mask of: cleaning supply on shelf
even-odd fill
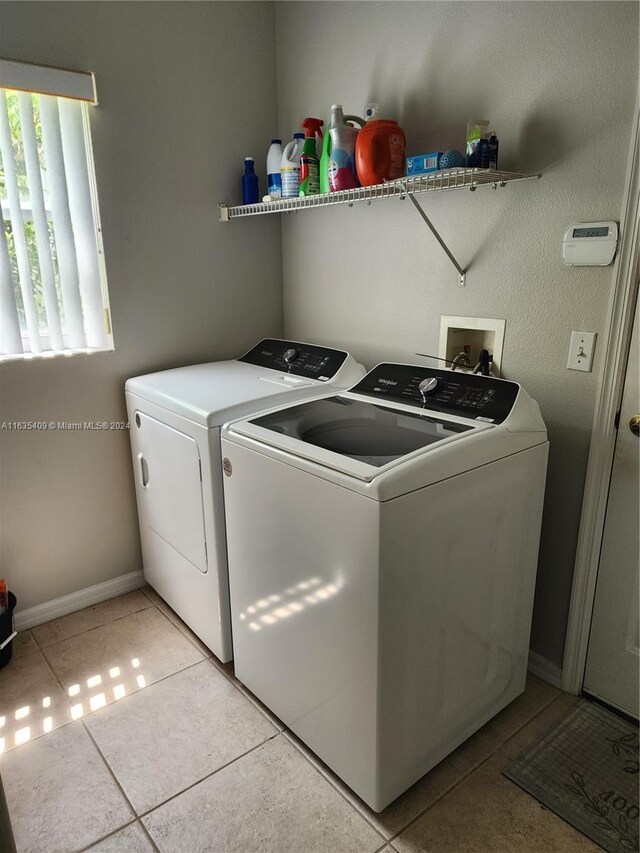
[[[439,159],[442,152],[433,152],[425,154],[417,155],[406,158],[405,165],[405,172],[408,177],[438,171],[439,167]]]
[[[338,113],[334,124],[331,128],[328,135],[330,139],[330,152],[328,166],[328,179],[330,191],[336,191],[353,189],[359,186],[355,162],[355,150],[358,134],[365,123],[364,119],[357,116],[342,116],[342,122]],[[342,109],[338,107],[341,114]]]
[[[323,138],[323,146],[319,164],[319,179],[320,193],[323,194],[330,192],[329,179],[329,162],[331,151],[332,142],[330,132],[333,126],[334,116],[333,114],[334,106],[332,106],[332,114],[330,124]]]
[[[320,160],[320,192],[325,193],[338,190],[354,188],[358,186],[355,164],[355,143],[359,129],[353,125],[361,127],[366,123],[361,117],[353,115],[344,115],[342,105],[334,104],[331,108],[331,118],[328,130],[324,135],[322,154]],[[336,174],[344,169],[348,169],[350,174],[346,172]],[[336,151],[335,157],[331,154]]]
[[[319,160],[316,147],[316,133],[321,137],[321,128],[324,123],[320,118],[305,118],[301,125],[306,130],[306,136],[302,153],[300,159],[300,179],[299,196],[302,197],[319,194]]]
[[[408,177],[426,174],[446,169],[465,167],[465,157],[461,152],[451,149],[444,152],[432,152],[427,154],[410,156],[406,158],[406,174]]]
[[[356,165],[358,178],[363,187],[382,183],[400,178],[404,175],[406,141],[404,132],[395,120],[371,119],[359,132],[356,143]]]
[[[489,121],[484,120],[472,119],[467,123],[466,146],[466,166],[472,168],[480,168],[481,162],[482,139],[483,140],[488,138],[488,133]]]
[[[304,144],[305,134],[296,132],[293,136],[293,140],[286,145],[283,152],[281,160],[281,174],[282,198],[287,198],[298,197],[299,193],[300,179],[300,158]]]
[[[245,171],[242,177],[242,201],[243,205],[254,204],[259,202],[259,182],[258,177],[255,173],[254,168],[254,157],[245,157],[244,163],[245,167]]]
[[[267,158],[267,171],[268,193],[273,199],[277,199],[281,197],[281,164],[283,152],[281,139],[272,139]]]
[[[481,140],[480,163],[480,168],[497,170],[499,141],[495,133],[491,132],[488,139]]]
[[[438,165],[440,170],[454,168],[463,168],[466,163],[465,155],[461,152],[453,149],[449,149],[440,154]]]

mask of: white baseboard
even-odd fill
[[[562,673],[562,668],[556,664],[539,654],[530,650],[528,661],[528,671],[550,684],[561,689]]]
[[[77,591],[53,600],[22,610],[15,610],[15,627],[17,631],[22,631],[43,623],[140,588],[145,585],[142,571],[136,571]]]

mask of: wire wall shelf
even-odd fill
[[[391,197],[402,198],[422,193],[466,188],[473,191],[480,186],[502,187],[511,182],[529,180],[540,178],[541,174],[528,174],[493,170],[465,169],[450,169],[415,177],[407,177],[383,184],[298,198],[291,198],[248,205],[229,206],[225,204],[219,204],[220,221],[227,222],[235,218],[275,213],[282,213],[313,208],[372,201]]]
[[[371,202],[378,199],[391,198],[409,199],[457,271],[459,286],[465,287],[467,270],[457,260],[427,215],[415,196],[422,193],[460,189],[476,190],[479,186],[504,187],[507,183],[539,179],[541,174],[529,174],[483,169],[460,168],[446,170],[414,177],[406,177],[387,183],[359,188],[298,198],[291,198],[248,205],[230,206],[219,203],[220,221],[227,222],[235,218],[275,213],[279,213],[344,204],[351,206],[359,202]]]

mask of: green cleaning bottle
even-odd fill
[[[306,118],[301,125],[305,130],[306,136],[304,145],[300,160],[300,183],[299,196],[302,197],[319,194],[319,161],[316,149],[316,132],[321,136],[321,127],[324,123],[322,119],[312,118]]]

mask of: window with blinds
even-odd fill
[[[89,126],[89,103],[96,103],[93,75],[0,60],[0,360],[53,356],[113,349],[105,270]]]

